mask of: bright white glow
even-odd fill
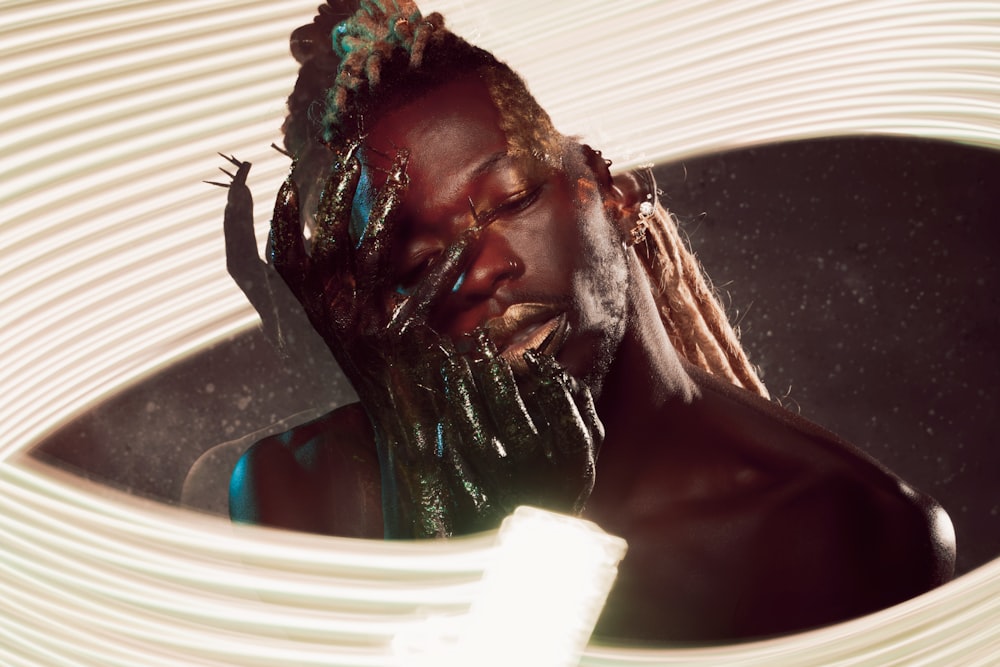
[[[592,524],[529,508],[521,508],[500,528],[497,558],[484,573],[482,590],[472,605],[459,644],[455,666],[475,664],[490,667],[517,665],[525,667],[571,667],[580,661],[579,651],[587,642],[615,578],[616,568],[626,549],[625,541],[605,534]]]
[[[0,153],[0,295],[0,663],[15,665],[76,663],[108,665],[275,664],[385,665],[392,655],[391,638],[421,627],[427,617],[454,618],[469,608],[493,548],[490,538],[419,545],[370,543],[249,529],[116,494],[16,457],[50,430],[123,386],[253,322],[255,315],[226,275],[220,224],[225,195],[200,181],[215,178],[219,150],[255,163],[250,184],[257,196],[259,233],[286,162],[272,150],[296,67],[287,53],[287,34],[312,17],[317,0],[274,2],[246,0],[54,0],[0,4],[0,127],[5,147]],[[611,3],[601,0],[440,0],[424,7],[443,11],[452,25],[521,70],[560,128],[599,146],[619,167],[778,140],[863,132],[932,137],[1000,148],[1000,6],[996,2],[869,0],[684,0]],[[1000,651],[1000,562],[995,561],[947,587],[866,619],[780,640],[717,649],[643,652],[591,648],[584,664],[988,664]]]
[[[527,667],[570,667],[578,664],[617,572],[617,566],[626,551],[625,541],[606,534],[592,523],[533,508],[522,507],[505,520],[498,533],[497,548],[484,570],[482,584],[467,614],[459,618],[432,617],[397,636],[392,646],[401,664],[411,667],[505,667],[512,665]]]

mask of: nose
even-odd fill
[[[490,299],[504,283],[515,280],[524,274],[523,262],[506,236],[499,230],[491,227],[485,230],[479,240],[474,256],[466,270],[459,278],[453,290],[456,304],[460,307],[468,307]]]

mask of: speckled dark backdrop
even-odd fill
[[[960,572],[1000,555],[1000,454],[994,443],[998,414],[1000,274],[995,256],[1000,236],[1000,153],[952,144],[896,139],[868,138],[825,140],[768,146],[661,166],[656,170],[666,204],[678,214],[693,246],[739,321],[751,358],[762,368],[766,384],[784,405],[843,435],[945,505],[957,527]],[[35,451],[38,456],[140,494],[216,512],[225,511],[226,475],[239,452],[253,439],[350,398],[350,391],[329,361],[318,356],[295,371],[286,371],[259,331],[250,331],[150,378],[63,427]]]

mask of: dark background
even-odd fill
[[[1000,455],[994,443],[998,408],[1000,274],[995,257],[1000,236],[1000,153],[952,143],[871,137],[818,140],[763,146],[662,165],[656,171],[664,203],[679,216],[683,229],[742,331],[744,343],[776,400],[859,445],[915,486],[939,499],[956,524],[960,573],[1000,555],[1000,496],[996,484]],[[226,480],[238,454],[254,440],[351,399],[351,391],[330,361],[318,353],[288,369],[256,328],[190,358],[130,388],[59,429],[34,450],[35,456],[138,494],[214,512],[225,512]]]

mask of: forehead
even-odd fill
[[[486,83],[473,75],[440,86],[385,113],[369,128],[362,151],[363,162],[373,185],[379,186],[385,178],[377,173],[387,169],[397,150],[406,149],[410,154],[407,172],[410,178],[410,190],[426,204],[455,195],[452,191],[463,187],[487,161],[507,152],[508,139],[502,128],[500,114],[493,101]]]

